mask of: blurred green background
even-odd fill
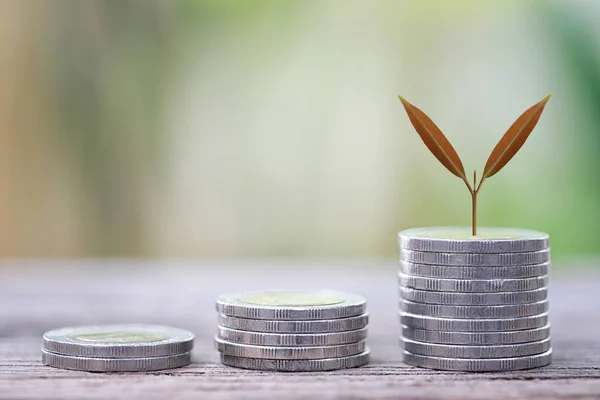
[[[414,226],[470,224],[470,197],[462,182],[447,172],[421,143],[396,96],[400,94],[429,114],[451,140],[468,170],[481,170],[492,148],[519,114],[552,91],[553,95],[536,129],[518,155],[481,190],[479,225],[531,228],[550,232],[554,257],[595,257],[600,251],[600,1],[483,1],[319,0],[287,1],[245,0],[149,1],[3,0],[0,12],[0,257],[140,256],[145,257],[396,257],[396,232]]]

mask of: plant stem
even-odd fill
[[[472,235],[476,237],[477,231],[477,198],[478,190],[476,176],[476,171],[475,169],[473,175],[474,177],[473,190],[471,190],[472,202]]]
[[[477,192],[472,192],[472,236],[476,236],[477,232],[477,223],[476,219],[477,207]]]

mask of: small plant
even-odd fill
[[[477,183],[477,173],[474,169],[472,186],[469,182],[460,158],[450,142],[432,120],[422,111],[407,101],[403,97],[398,96],[404,107],[412,124],[427,147],[433,154],[450,172],[463,180],[471,194],[472,202],[472,235],[476,237],[477,229],[477,196],[485,179],[490,178],[501,170],[514,156],[523,145],[536,125],[551,95],[549,95],[525,111],[510,127],[492,151],[486,163],[479,183]]]

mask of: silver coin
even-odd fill
[[[508,228],[478,228],[478,233],[476,237],[471,236],[471,227],[428,227],[405,230],[398,234],[399,247],[418,251],[437,252],[466,253],[498,253],[531,252],[546,249],[549,245],[549,237],[546,233],[534,231]]]
[[[268,371],[289,372],[306,372],[327,371],[351,368],[362,366],[369,362],[369,350],[367,347],[362,353],[350,356],[325,359],[303,360],[280,360],[239,357],[221,354],[221,362],[226,365],[239,368]]]
[[[521,265],[530,265],[548,262],[550,258],[550,253],[549,249],[534,252],[520,253],[489,253],[485,254],[463,253],[422,252],[411,250],[401,249],[400,254],[401,260],[416,263],[446,266],[502,266],[509,267]]]
[[[67,327],[49,331],[43,334],[43,348],[49,352],[72,356],[110,358],[142,358],[174,355],[189,352],[193,347],[194,335],[189,331],[165,326],[138,324],[113,324],[111,325],[89,326]]]
[[[497,345],[481,345],[477,346],[441,344],[427,343],[415,341],[405,338],[400,338],[401,346],[410,353],[428,356],[448,358],[471,359],[513,358],[518,357],[529,356],[544,353],[550,349],[550,337],[540,341],[525,343]]]
[[[42,363],[49,366],[57,368],[83,371],[100,372],[131,372],[152,371],[176,368],[185,366],[191,363],[191,352],[175,355],[155,357],[129,358],[99,358],[72,356],[65,355],[49,352],[43,349],[42,352]]]
[[[462,332],[498,332],[523,330],[539,328],[547,325],[549,320],[549,316],[547,312],[531,316],[512,318],[484,319],[479,318],[475,319],[460,319],[444,318],[400,312],[400,320],[401,324],[414,328],[433,331]]]
[[[244,318],[282,320],[312,320],[345,318],[363,314],[366,310],[366,301],[362,296],[329,290],[304,291],[298,290],[270,290],[272,291],[224,294],[218,297],[216,307],[218,312],[222,314]]]
[[[269,359],[286,359],[303,360],[332,358],[349,356],[361,353],[365,350],[365,341],[341,345],[302,347],[291,347],[261,346],[240,344],[226,341],[215,336],[215,347],[220,353],[238,357]]]
[[[365,340],[367,336],[367,328],[351,331],[327,333],[315,334],[287,334],[243,331],[227,328],[222,326],[218,326],[218,337],[224,340],[235,343],[262,346],[287,346],[291,347],[298,346],[322,346],[346,344],[359,342]]]
[[[552,352],[552,348],[545,353],[529,356],[510,358],[484,359],[468,359],[446,358],[419,355],[413,354],[405,350],[403,353],[403,361],[407,364],[419,367],[440,370],[460,371],[483,372],[523,370],[545,366],[551,364]]]
[[[455,332],[432,330],[418,329],[406,326],[402,326],[402,335],[404,338],[421,342],[460,345],[488,345],[511,344],[533,342],[543,340],[550,336],[550,325],[548,324],[540,328],[529,329],[516,331],[484,332]]]
[[[407,275],[399,272],[398,276],[400,285],[411,288],[431,291],[452,292],[508,292],[534,290],[547,287],[548,282],[548,275],[538,277],[514,279],[487,279],[483,280],[461,279],[444,279]]]
[[[522,278],[547,276],[551,267],[549,262],[531,265],[517,266],[503,266],[499,267],[487,266],[442,266],[413,263],[405,261],[400,261],[400,268],[401,272],[409,275],[425,277],[457,279],[501,279]]]
[[[430,304],[418,303],[400,299],[399,303],[401,311],[414,314],[436,317],[463,318],[512,318],[537,315],[548,311],[548,300],[528,304],[506,305],[474,306],[448,305]]]
[[[402,299],[415,302],[431,304],[442,304],[478,306],[509,305],[534,303],[547,299],[547,289],[543,288],[528,291],[508,292],[474,293],[429,291],[416,289],[400,286],[399,292]]]
[[[368,312],[358,316],[345,318],[326,320],[283,321],[269,320],[259,320],[226,316],[221,314],[218,315],[218,324],[228,328],[246,331],[276,333],[322,333],[348,331],[366,328],[369,318]]]

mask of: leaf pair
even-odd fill
[[[445,136],[432,120],[422,111],[407,101],[403,97],[399,96],[412,124],[427,147],[440,162],[452,173],[463,180],[467,186],[473,198],[473,232],[475,236],[476,230],[475,222],[476,218],[476,196],[484,180],[496,174],[512,159],[525,142],[536,125],[551,95],[549,95],[525,111],[510,127],[492,151],[487,161],[479,185],[475,180],[472,187],[468,180],[461,160],[454,148]]]

